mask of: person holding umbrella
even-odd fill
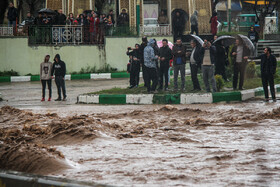
[[[243,86],[245,74],[246,65],[247,65],[248,56],[250,55],[250,51],[249,49],[244,43],[241,37],[237,37],[235,46],[233,48],[231,55],[233,62],[234,66],[233,85],[233,89],[236,90],[237,88],[238,77],[240,73],[239,84],[239,90],[243,90]]]
[[[270,47],[266,47],[264,50],[264,54],[263,54],[258,57],[248,57],[251,59],[261,59],[261,64],[260,62],[261,68],[261,73],[262,83],[265,95],[265,100],[268,101],[269,101],[268,88],[268,83],[269,83],[271,95],[274,102],[276,101],[275,91],[274,82],[274,76],[276,72],[277,63],[276,58],[273,54],[271,54],[272,52]]]

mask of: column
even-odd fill
[[[171,12],[172,14],[171,9],[171,0],[167,0],[167,15],[169,20],[170,30],[171,32],[172,30],[172,21]]]

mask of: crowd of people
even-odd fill
[[[200,91],[201,87],[198,78],[199,69],[201,69],[203,82],[204,83],[206,92],[216,92],[217,88],[215,76],[217,74],[221,75],[227,81],[226,71],[227,59],[229,51],[223,46],[223,42],[217,42],[213,45],[210,41],[205,40],[202,46],[195,39],[190,42],[193,51],[187,51],[186,47],[182,44],[181,38],[177,38],[176,42],[172,49],[172,51],[168,45],[168,39],[162,39],[162,47],[159,48],[155,39],[151,39],[148,41],[147,37],[143,37],[141,45],[137,44],[133,50],[130,46],[127,51],[127,55],[129,56],[128,71],[130,74],[130,84],[129,88],[134,88],[139,86],[139,76],[141,66],[142,68],[144,84],[148,93],[155,93],[163,90],[167,91],[170,83],[170,76],[169,72],[172,65],[174,70],[174,91],[178,91],[178,75],[181,74],[181,92],[185,92],[185,72],[187,60],[189,64],[191,72],[191,78],[193,86],[192,91]],[[231,56],[233,63],[233,76],[232,80],[233,90],[243,90],[246,66],[247,66],[248,59],[261,59],[261,76],[266,99],[268,100],[268,84],[270,85],[272,100],[276,99],[275,94],[273,77],[276,72],[276,60],[275,56],[271,54],[271,50],[268,46],[264,50],[264,54],[258,57],[254,55],[250,56],[250,50],[240,37],[236,37],[235,44],[229,55]],[[216,35],[214,39],[215,41],[218,37]]]
[[[55,26],[82,26],[84,30],[83,29],[84,37],[84,43],[104,43],[104,35],[113,35],[113,29],[116,25],[119,27],[125,28],[129,26],[129,16],[124,8],[121,13],[117,17],[117,21],[115,21],[114,11],[110,10],[108,14],[100,13],[93,11],[94,10],[84,11],[83,13],[76,16],[71,12],[67,17],[63,12],[61,8],[57,11],[46,11],[38,12],[38,16],[35,18],[28,12],[24,21],[23,33],[30,35],[29,34],[28,30],[30,26],[37,26],[41,28],[41,31],[45,26],[47,31],[49,31],[48,27]],[[7,26],[13,26],[16,34],[16,24],[18,21],[18,12],[13,3],[11,2],[8,10],[7,17],[9,21]],[[49,33],[43,32],[49,36]]]

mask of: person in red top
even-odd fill
[[[210,20],[211,26],[211,32],[214,37],[217,33],[218,21],[217,17],[217,13],[215,12],[214,11],[213,15]]]
[[[97,41],[97,37],[99,26],[100,21],[98,17],[97,18],[96,14],[92,14],[92,17],[89,18],[90,26],[90,41],[91,43],[95,43]]]

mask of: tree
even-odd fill
[[[5,16],[5,13],[8,6],[9,1],[7,0],[1,0],[0,3],[0,25],[3,24]]]
[[[262,36],[264,31],[265,23],[265,17],[273,13],[274,10],[278,9],[278,10],[280,9],[279,7],[280,5],[279,0],[264,0],[264,5],[258,5],[258,1],[260,0],[255,0],[254,6],[254,10],[258,20],[260,27],[260,35]]]

